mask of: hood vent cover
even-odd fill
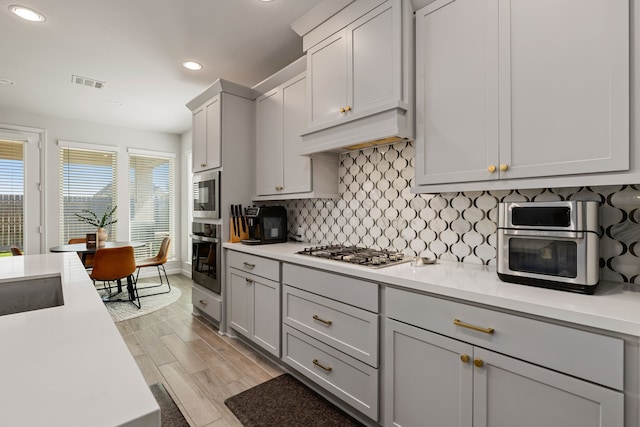
[[[98,89],[102,89],[105,85],[107,83],[93,79],[88,78],[75,75],[72,75],[72,83],[73,83],[84,86],[91,87]]]

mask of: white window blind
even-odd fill
[[[24,249],[24,212],[23,208],[24,194],[24,144],[20,142],[0,140],[0,254],[10,253],[9,249],[12,245]]]
[[[174,258],[175,251],[174,186],[174,158],[130,153],[129,158],[130,229],[130,240],[145,242],[146,246],[136,249],[136,259],[151,257],[156,255],[164,237],[169,237],[171,241],[169,255],[170,259]]]
[[[99,218],[116,204],[116,169],[117,154],[113,152],[65,147],[60,147],[60,154],[60,222],[60,244],[66,244],[70,238],[86,237],[86,233],[96,233],[96,227],[80,221],[75,215],[77,213],[86,216],[82,211],[87,210],[95,213]],[[115,227],[112,225],[105,228],[108,234],[108,240],[115,240]],[[117,209],[112,218],[117,219]]]

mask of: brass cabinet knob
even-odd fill
[[[344,113],[346,111],[344,107],[342,107],[338,110],[342,113]]]
[[[208,304],[208,302],[204,300],[200,299],[202,300],[199,300],[199,303],[202,305],[207,306]]]
[[[276,190],[278,191],[283,190],[283,187],[281,186],[276,186],[275,189]]]
[[[470,361],[470,356],[466,354],[461,354],[460,356],[460,360],[464,363],[466,364],[467,363]]]
[[[500,164],[500,171],[504,172],[508,170],[509,168],[507,164]]]
[[[206,165],[206,163],[202,163],[201,162],[200,167],[205,167]]]
[[[346,112],[351,111],[351,106],[347,106],[345,109]]]
[[[245,278],[247,284],[250,284],[254,283],[254,280],[253,280],[249,278]]]
[[[495,165],[492,165],[488,166],[487,170],[491,173],[497,172],[496,171],[496,167]]]
[[[479,368],[483,366],[483,364],[484,364],[482,360],[478,358],[475,358],[473,362],[474,366],[478,367]]]

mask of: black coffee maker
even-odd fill
[[[276,243],[282,243],[287,241],[287,214],[286,209],[282,206],[252,206],[247,208],[245,216],[247,220],[249,235],[249,239],[240,241],[245,244],[254,245]]]

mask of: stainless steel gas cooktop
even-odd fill
[[[373,268],[380,268],[395,265],[406,262],[411,261],[411,258],[405,258],[404,254],[400,252],[387,250],[381,250],[354,246],[332,245],[327,246],[322,246],[308,247],[296,253],[303,255],[328,259],[345,262]]]

